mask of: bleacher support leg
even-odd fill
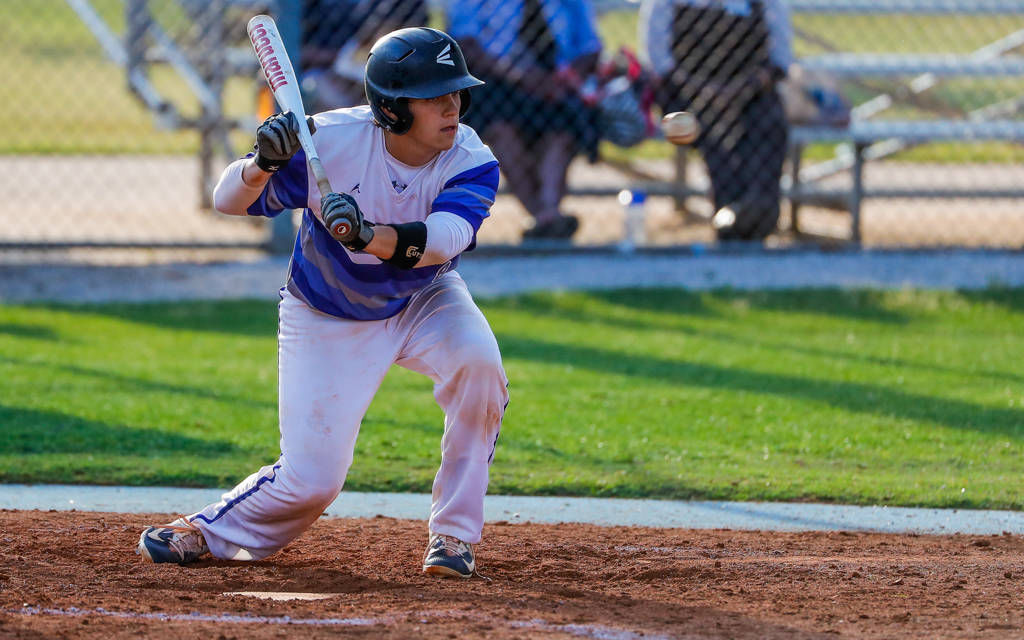
[[[675,211],[685,218],[688,214],[686,199],[686,193],[688,190],[687,173],[688,147],[684,146],[677,146],[675,149],[675,171],[676,175],[674,195],[673,195]]]
[[[799,196],[800,182],[800,171],[803,149],[803,144],[794,144],[791,149],[791,181],[789,193],[789,197],[791,224],[791,229],[793,233],[798,235],[800,233],[798,213],[800,206]]]
[[[196,20],[196,25],[204,45],[200,70],[204,83],[209,87],[216,98],[216,103],[209,108],[204,105],[202,109],[200,132],[201,142],[200,151],[201,208],[212,209],[212,190],[219,172],[214,169],[216,145],[226,138],[228,131],[224,116],[223,101],[226,62],[225,55],[225,28],[226,4],[225,0],[209,0],[208,4],[200,10]],[[232,150],[227,145],[223,149],[225,162],[233,156]]]
[[[852,191],[850,201],[851,227],[851,242],[858,248],[861,244],[862,239],[861,228],[861,206],[863,198],[863,175],[864,163],[863,156],[867,145],[857,141],[854,146],[854,158]]]
[[[130,77],[132,73],[141,70],[145,62],[145,53],[147,45],[146,36],[151,17],[145,0],[128,0],[125,4],[125,50],[127,54],[126,68],[128,73],[125,77]]]
[[[202,123],[199,130],[199,138],[200,142],[198,156],[199,172],[199,193],[200,197],[199,208],[206,210],[213,209],[212,192],[214,184],[214,172],[213,167],[214,155],[212,143],[212,128],[210,124],[210,115],[203,108],[201,120]]]

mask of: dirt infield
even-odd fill
[[[145,564],[133,551],[141,526],[168,516],[4,510],[0,518],[0,638],[101,637],[262,638],[351,636],[397,638],[925,638],[1024,638],[1024,540],[1019,536],[907,536],[855,533],[784,533],[496,523],[488,526],[477,556],[481,571],[492,580],[457,581],[429,578],[418,571],[426,536],[424,522],[389,519],[321,519],[305,535],[269,560],[253,563],[206,560],[187,567]],[[273,601],[226,592],[280,592],[321,595],[325,599]]]

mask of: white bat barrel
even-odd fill
[[[260,64],[269,87],[282,110],[291,111],[296,116],[299,126],[298,138],[322,195],[332,191],[313,143],[306,121],[306,116],[296,75],[275,22],[270,16],[260,14],[254,17],[247,23],[247,32],[255,54]]]

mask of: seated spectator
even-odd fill
[[[696,115],[702,132],[694,144],[703,156],[711,182],[716,213],[712,221],[720,240],[762,240],[777,227],[781,194],[779,182],[786,153],[788,127],[775,84],[785,77],[791,61],[792,29],[787,8],[782,0],[644,0],[641,10],[641,35],[652,68],[661,81],[657,98],[664,112],[688,110]]]
[[[466,123],[475,128],[497,156],[510,189],[534,218],[535,225],[524,233],[524,238],[570,239],[578,227],[578,219],[563,214],[559,208],[565,194],[568,165],[580,151],[596,156],[598,137],[592,109],[585,104],[581,95],[584,79],[595,69],[601,50],[594,12],[586,0],[450,0],[446,7],[450,34],[460,42],[472,72],[487,83],[473,90],[474,108],[467,114]]]
[[[363,83],[363,69],[369,48],[381,35],[403,27],[427,25],[428,13],[425,0],[305,0],[302,23],[302,49],[301,53],[302,87],[311,113],[365,103]]]

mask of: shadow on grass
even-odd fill
[[[745,291],[727,290],[718,291],[714,294],[726,303],[739,304],[756,310],[810,314],[827,316],[894,325],[907,324],[911,319],[907,314],[887,308],[885,303],[886,291],[860,289],[812,288],[801,289]]]
[[[239,449],[229,441],[197,438],[166,431],[98,422],[58,412],[19,408],[0,405],[0,423],[3,427],[3,436],[0,440],[0,454],[32,454],[65,453],[109,455],[145,455],[157,452],[215,458]]]
[[[5,335],[17,338],[21,338],[52,341],[56,341],[60,338],[59,334],[49,327],[36,326],[24,324],[6,323],[0,323],[0,335]]]
[[[834,361],[839,360],[877,366],[955,375],[959,377],[970,376],[989,378],[1001,382],[1014,381],[1024,383],[1024,376],[1003,371],[980,370],[967,372],[963,368],[916,362],[899,358],[875,356],[810,346],[793,342],[747,339],[722,331],[691,330],[687,332],[693,336],[704,337],[728,343],[775,351],[780,353],[789,354],[795,353]]]
[[[691,316],[721,316],[718,312],[703,303],[701,295],[713,295],[725,299],[740,300],[741,292],[720,291],[710,294],[703,294],[673,289],[663,290],[624,290],[620,292],[589,292],[585,295],[611,303],[666,314],[655,319],[642,320],[634,318],[618,317],[610,313],[559,305],[559,301],[546,295],[488,301],[484,310],[495,309],[524,312],[536,317],[546,317],[575,323],[588,322],[635,331],[671,331],[681,335],[714,339],[722,342],[783,352],[880,366],[949,374],[977,376],[998,380],[1024,382],[1024,376],[1002,371],[974,371],[967,374],[960,368],[889,357],[882,357],[810,346],[796,342],[774,341],[757,338],[746,338],[735,333],[695,328],[686,321]],[[814,290],[807,292],[818,295],[833,294],[845,296],[854,294],[858,297],[877,299],[870,291],[856,292],[845,292],[837,290]],[[905,324],[909,322],[908,318],[899,314],[891,314],[890,323]],[[802,291],[769,293],[774,296],[803,295]],[[777,302],[773,306],[778,310],[800,311]],[[985,292],[968,292],[976,295],[975,301],[985,300]],[[1021,306],[1024,310],[1024,290],[1010,290],[1019,293]],[[1012,296],[995,291],[993,295],[999,300]],[[874,320],[885,315],[875,313]],[[657,297],[657,301],[648,300],[653,295]]]
[[[597,300],[617,306],[627,306],[632,309],[669,313],[678,316],[711,316],[719,314],[705,304],[705,297],[710,294],[679,289],[625,289],[612,291],[591,291],[572,294],[567,298],[555,293],[537,293],[518,296],[489,299],[480,304],[485,310],[498,309],[578,322],[585,322],[596,318],[605,323],[616,324],[625,328],[645,328],[660,327],[662,323],[652,323],[615,317],[605,313],[594,314],[593,310],[582,308],[592,300]]]
[[[994,287],[981,290],[962,290],[958,292],[962,297],[976,303],[989,303],[998,305],[1017,313],[1024,313],[1024,288]]]
[[[80,313],[108,317],[128,322],[169,329],[210,332],[259,337],[275,337],[277,329],[277,305],[274,301],[252,300],[216,300],[210,301],[83,304],[53,304],[23,305],[29,308],[46,309],[64,313]]]
[[[520,311],[577,321],[585,321],[592,310],[579,308],[589,299],[630,310],[653,312],[684,316],[721,316],[720,312],[708,304],[713,300],[719,303],[755,310],[778,311],[822,315],[888,324],[906,324],[910,320],[906,314],[885,307],[885,292],[872,290],[804,289],[762,291],[745,291],[726,289],[698,292],[677,288],[632,288],[628,289],[589,291],[579,294],[584,297],[579,304],[571,298],[564,307],[557,294],[542,293],[486,301],[485,307]],[[604,316],[605,321],[624,322],[623,326],[646,328],[659,325]]]
[[[379,448],[391,443],[396,447],[404,447],[410,442],[412,433],[424,434],[432,447],[429,452],[433,455],[444,433],[444,415],[439,416],[436,422],[410,421],[403,421],[373,414],[367,414],[360,429],[359,437],[363,447],[370,446],[370,438]],[[583,458],[581,454],[569,452],[544,444],[535,436],[528,439],[522,438],[518,439],[507,437],[503,433],[499,433],[496,450],[511,449],[553,459]],[[412,457],[420,457],[421,453],[407,453]]]
[[[855,412],[937,423],[954,428],[996,433],[1015,438],[1024,437],[1024,410],[987,407],[951,399],[908,393],[873,385],[780,375],[616,352],[590,347],[562,344],[509,335],[498,335],[499,345],[506,358],[518,358],[538,362],[565,365],[612,374],[639,377],[688,386],[776,395],[813,401]]]
[[[243,406],[247,408],[257,407],[277,409],[277,401],[228,394],[204,388],[141,379],[103,370],[75,365],[38,361],[30,361],[0,356],[0,362],[21,367],[32,367],[45,370],[59,371],[74,375],[101,379],[116,383],[121,391],[137,391],[141,393],[167,393]]]

